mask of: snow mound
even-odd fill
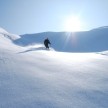
[[[108,56],[108,51],[104,51],[102,52],[98,52],[98,54],[104,55]]]
[[[2,28],[0,28],[0,35],[1,35],[13,41],[20,38],[20,36],[15,34],[12,34],[8,32]]]
[[[8,32],[4,29],[0,27],[0,33],[4,34],[8,34]]]
[[[11,50],[18,47],[19,46],[14,44],[14,40],[18,39],[19,37],[20,39],[20,36],[13,34],[12,34],[8,32],[2,28],[0,28],[0,44],[1,48],[3,48]]]

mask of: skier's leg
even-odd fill
[[[46,48],[49,49],[48,43],[47,45],[46,43]]]

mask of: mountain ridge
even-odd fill
[[[37,43],[43,44],[43,42],[45,38],[49,38],[52,44],[52,46],[55,50],[65,52],[98,52],[106,50],[108,50],[108,41],[107,43],[108,37],[108,27],[101,27],[101,29],[99,28],[93,29],[89,31],[85,31],[75,32],[74,33],[70,32],[45,32],[33,34],[29,34],[21,35],[21,38],[18,39],[14,41],[17,44],[22,46],[26,46]]]
[[[8,33],[8,32],[1,28],[0,29],[0,33],[11,40],[14,44],[21,46],[27,46],[37,44],[43,44],[43,42],[45,38],[49,38],[49,39],[51,42],[52,43],[51,46],[52,47],[57,51],[64,52],[98,52],[108,50],[108,41],[107,43],[108,37],[108,26],[104,26],[102,27],[96,28],[89,31],[70,32],[54,32],[48,31],[50,32],[45,32],[29,34],[20,35],[20,36]]]

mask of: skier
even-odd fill
[[[48,38],[47,37],[44,41],[44,46],[45,44],[46,49],[49,49],[49,44],[51,44]]]

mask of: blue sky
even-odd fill
[[[4,28],[5,29],[9,32],[16,34],[34,33],[50,31],[65,31],[64,24],[65,18],[71,16],[78,16],[82,24],[82,26],[81,30],[88,30],[99,27],[104,26],[108,26],[108,11],[107,13],[108,7],[108,0],[0,0],[0,27]]]

